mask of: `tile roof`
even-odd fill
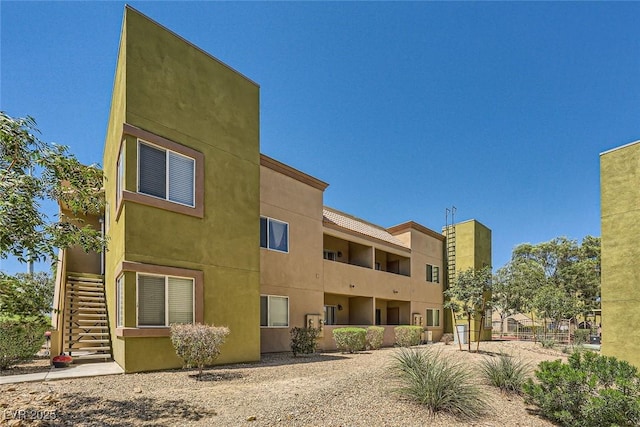
[[[403,242],[392,235],[385,229],[355,217],[328,207],[323,207],[323,223],[332,224],[350,231],[354,232],[405,248],[411,248]]]

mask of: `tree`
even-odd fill
[[[559,237],[547,242],[534,245],[528,243],[517,246],[513,252],[511,264],[533,266],[525,276],[527,276],[525,286],[529,295],[530,307],[555,321],[556,328],[560,319],[572,319],[579,314],[585,314],[594,309],[599,307],[600,293],[600,237],[586,236],[580,244],[565,237]],[[515,290],[519,289],[516,281],[512,281]]]
[[[11,317],[38,318],[44,320],[46,315],[51,312],[54,290],[54,281],[50,274],[44,272],[32,274],[18,274],[14,276],[8,275],[0,272],[0,317],[4,316]]]
[[[492,307],[499,313],[501,320],[501,326],[506,318],[514,314],[519,313],[530,312],[533,306],[533,301],[537,290],[544,286],[546,280],[543,268],[533,259],[514,259],[506,264],[498,270],[494,276],[492,286]]]
[[[488,294],[491,290],[491,267],[485,267],[479,270],[471,268],[457,273],[455,280],[444,293],[445,297],[449,299],[445,304],[445,308],[452,309],[455,324],[456,313],[460,313],[466,318],[468,325],[468,348],[471,352],[471,321],[474,320],[482,326],[486,310],[490,305],[488,298]],[[478,330],[477,342],[479,347],[480,335],[480,330]]]
[[[102,251],[105,242],[99,231],[84,223],[79,217],[85,214],[99,214],[104,207],[103,174],[97,165],[84,166],[69,152],[67,147],[43,142],[35,135],[39,133],[34,119],[30,117],[15,119],[0,111],[0,258],[13,256],[22,262],[54,259],[55,249],[79,245],[87,251]],[[66,217],[61,213],[56,220],[50,220],[40,208],[41,202],[48,199],[60,203],[72,213],[73,217]]]

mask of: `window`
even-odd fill
[[[338,260],[337,259],[337,252],[333,251],[325,250],[323,252],[323,258],[327,260],[334,261]]]
[[[264,295],[260,297],[260,327],[288,327],[289,323],[289,297]]]
[[[484,323],[484,329],[492,329],[492,309],[488,308],[485,310]]]
[[[188,206],[195,207],[195,163],[194,159],[172,151],[150,145],[139,140],[138,149],[138,192]]]
[[[194,323],[194,280],[190,278],[185,278],[166,276],[139,274],[137,278],[138,306],[138,326],[169,326],[174,323]]]
[[[439,327],[440,325],[440,310],[438,309],[426,309],[427,326],[435,327]]]
[[[124,275],[120,275],[116,281],[116,327],[124,327]]]
[[[288,225],[287,223],[270,218],[264,217],[260,217],[260,246],[272,250],[288,253]]]
[[[124,144],[120,147],[120,151],[117,162],[117,166],[116,189],[116,205],[120,201],[122,196],[122,192],[124,188],[124,180],[125,162],[125,158],[124,156],[125,152],[125,148]]]
[[[435,266],[426,264],[426,281],[432,282],[435,283],[440,283],[439,268],[439,266]]]
[[[327,325],[336,325],[337,323],[337,316],[336,314],[337,310],[337,306],[328,305],[324,305],[324,324]]]

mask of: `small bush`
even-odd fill
[[[523,385],[527,379],[527,373],[529,365],[507,354],[501,353],[497,358],[489,358],[482,361],[481,368],[484,376],[489,382],[492,385],[499,388],[504,393],[508,393],[521,394]]]
[[[335,340],[337,348],[343,352],[354,353],[363,350],[366,344],[366,331],[364,328],[350,327],[338,328],[333,330],[333,336]]]
[[[535,373],[538,382],[534,383],[530,378],[523,386],[527,401],[538,406],[544,416],[560,425],[570,427],[631,426],[640,425],[640,379],[637,369],[624,361],[619,361],[615,358],[603,356],[590,352],[576,352],[569,357],[567,365],[559,360],[551,362],[541,362]]]
[[[47,325],[42,318],[0,318],[0,370],[8,369],[10,367],[21,362],[33,359],[42,346]]]
[[[400,348],[394,356],[395,361],[394,369],[399,375],[402,385],[397,391],[403,395],[424,405],[431,416],[440,411],[450,413],[460,418],[468,420],[478,418],[487,412],[488,404],[486,398],[477,385],[473,384],[471,373],[460,364],[444,358],[441,354],[430,349],[416,349]]]
[[[453,334],[451,333],[446,333],[442,335],[441,340],[445,345],[449,345],[453,340]]]
[[[317,345],[317,341],[316,341],[321,330],[320,328],[305,328],[295,327],[290,330],[291,336],[291,342],[290,346],[295,358],[299,354],[310,354],[315,353]]]
[[[553,339],[541,339],[540,342],[543,348],[547,348],[551,349],[555,347],[556,343],[557,342]]]
[[[587,343],[590,335],[590,330],[588,329],[576,329],[574,332],[574,339],[573,344],[576,345],[582,345]]]
[[[403,347],[408,347],[412,346],[419,345],[421,340],[421,335],[423,331],[423,327],[419,326],[403,326],[394,327],[396,345]]]
[[[230,331],[227,327],[218,327],[199,324],[175,324],[171,325],[171,341],[178,357],[182,359],[187,367],[197,367],[199,370],[198,377],[200,377],[204,366],[211,364],[216,360],[221,351],[221,347]]]
[[[371,326],[366,329],[366,346],[368,349],[377,350],[382,346],[383,342],[384,332],[384,328],[379,326]]]

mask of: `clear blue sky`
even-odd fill
[[[493,230],[493,268],[507,263],[514,245],[524,242],[538,243],[562,235],[577,239],[600,234],[599,191],[599,153],[640,138],[640,3],[584,3],[348,2],[307,3],[183,2],[131,2],[132,6],[246,75],[261,85],[261,152],[330,183],[324,203],[385,227],[412,220],[438,231],[445,223],[445,207],[457,206],[456,220],[477,219]],[[68,145],[83,162],[101,162],[124,2],[21,2],[1,1],[1,40],[0,108],[13,116],[34,115],[45,140]],[[24,267],[4,259],[0,267],[8,271],[23,271]]]

